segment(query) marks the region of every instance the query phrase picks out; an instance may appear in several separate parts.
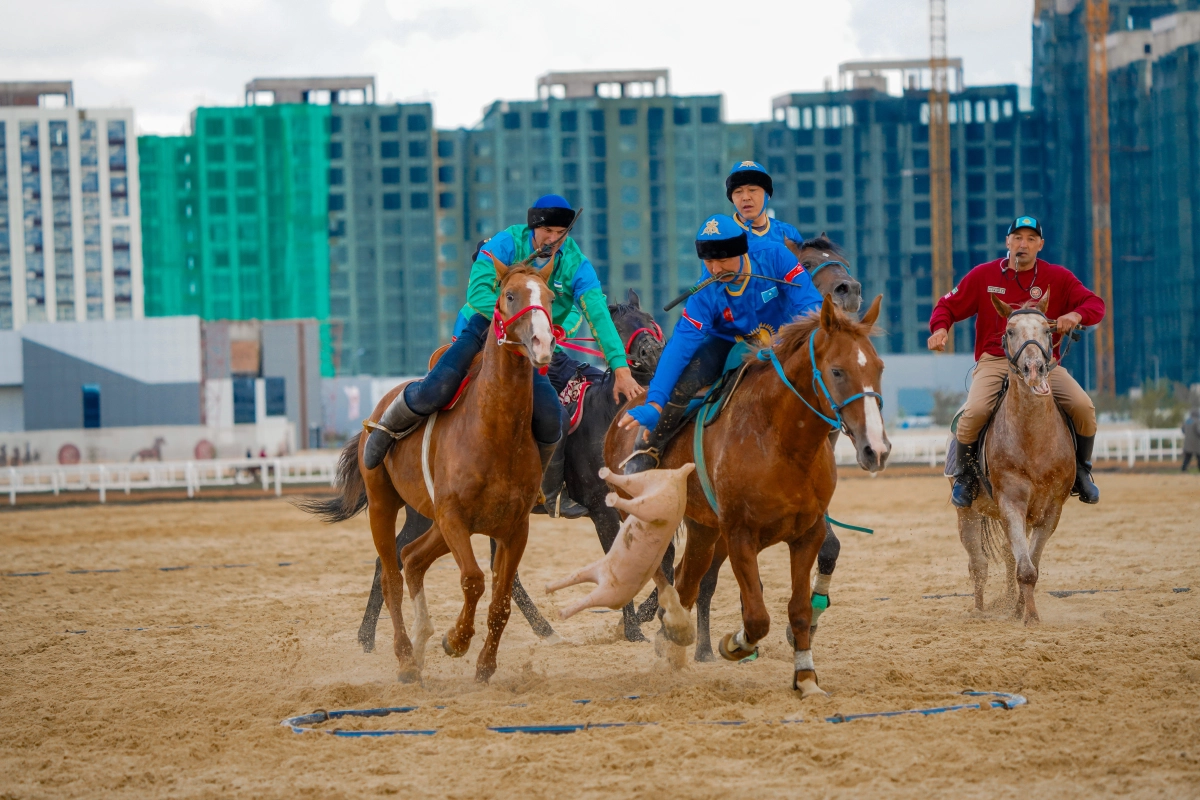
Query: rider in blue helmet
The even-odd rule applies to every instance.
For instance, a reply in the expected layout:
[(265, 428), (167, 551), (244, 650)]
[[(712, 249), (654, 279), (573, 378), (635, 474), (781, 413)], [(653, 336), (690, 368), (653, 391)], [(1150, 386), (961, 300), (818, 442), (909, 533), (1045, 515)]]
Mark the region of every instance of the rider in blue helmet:
[[(686, 410), (687, 404), (700, 388), (718, 379), (736, 342), (771, 343), (782, 326), (819, 307), (823, 299), (797, 258), (781, 244), (765, 243), (751, 251), (746, 232), (732, 217), (717, 214), (707, 219), (696, 236), (696, 251), (708, 272), (719, 279), (690, 296), (660, 359), (656, 372), (647, 392), (646, 403), (629, 409), (619, 422), (624, 429), (642, 426), (633, 454), (624, 467), (625, 475), (656, 468), (660, 454)], [(775, 278), (778, 282), (755, 279), (749, 273)]]
[(749, 246), (752, 251), (767, 243), (784, 244), (785, 239), (800, 245), (805, 239), (795, 227), (781, 220), (775, 219), (768, 215), (767, 207), (773, 193), (773, 183), (771, 177), (759, 163), (752, 161), (743, 161), (734, 165), (726, 179), (726, 195), (735, 208), (734, 220), (748, 235)]

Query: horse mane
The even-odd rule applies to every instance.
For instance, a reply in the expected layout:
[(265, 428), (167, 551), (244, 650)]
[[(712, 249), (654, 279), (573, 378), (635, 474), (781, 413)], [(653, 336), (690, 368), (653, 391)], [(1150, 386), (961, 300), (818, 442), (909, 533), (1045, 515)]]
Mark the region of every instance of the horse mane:
[(828, 251), (839, 258), (845, 259), (846, 254), (842, 247), (828, 238), (826, 234), (822, 233), (810, 239), (807, 239), (799, 245), (801, 250), (812, 248)]
[[(782, 363), (808, 345), (810, 339), (821, 326), (821, 311), (816, 310), (783, 326), (773, 346), (777, 356)], [(852, 319), (835, 308), (835, 312), (839, 317), (840, 329), (851, 331), (853, 334), (869, 337), (879, 335), (883, 332), (876, 326)], [(745, 359), (753, 368), (756, 364), (762, 367), (768, 367), (768, 362), (760, 361), (757, 357), (757, 351), (763, 349), (765, 345), (749, 352)]]

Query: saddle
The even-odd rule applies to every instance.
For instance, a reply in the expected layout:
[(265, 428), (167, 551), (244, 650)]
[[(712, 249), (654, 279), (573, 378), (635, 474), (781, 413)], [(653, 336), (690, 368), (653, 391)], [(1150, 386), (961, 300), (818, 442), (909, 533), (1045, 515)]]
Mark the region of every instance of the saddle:
[[(987, 460), (987, 452), (986, 441), (994, 416), (1009, 388), (1009, 379), (1006, 375), (987, 420), (981, 429), (978, 439), (978, 458), (975, 472), (980, 485), (987, 493), (988, 497), (994, 497), (993, 490), (990, 480), (990, 470)], [(957, 427), (964, 410), (961, 406), (952, 419), (950, 427), (951, 433), (947, 446), (946, 461), (944, 476), (950, 478), (956, 477), (958, 470), (958, 442), (956, 437)], [(1074, 445), (1077, 436), (1072, 421), (1063, 409), (1059, 407), (1060, 412), (1065, 420)]]
[[(478, 373), (483, 354), (482, 352), (475, 355), (466, 375), (449, 403), (441, 410), (445, 411), (454, 408), (472, 378)], [(427, 372), (431, 371), (453, 342), (438, 347), (430, 356), (427, 366)]]

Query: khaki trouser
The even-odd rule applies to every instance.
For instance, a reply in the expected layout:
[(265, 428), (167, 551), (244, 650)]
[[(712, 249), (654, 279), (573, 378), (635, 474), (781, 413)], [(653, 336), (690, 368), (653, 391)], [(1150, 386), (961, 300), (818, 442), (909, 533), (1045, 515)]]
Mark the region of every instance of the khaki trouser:
[[(1009, 364), (1006, 358), (984, 354), (975, 366), (973, 380), (956, 429), (956, 437), (959, 442), (969, 444), (976, 441), (982, 428), (992, 414), (1005, 377), (1009, 374)], [(1097, 430), (1095, 409), (1091, 399), (1067, 371), (1058, 365), (1047, 375), (1052, 394), (1056, 402), (1070, 417), (1079, 436), (1094, 436)]]

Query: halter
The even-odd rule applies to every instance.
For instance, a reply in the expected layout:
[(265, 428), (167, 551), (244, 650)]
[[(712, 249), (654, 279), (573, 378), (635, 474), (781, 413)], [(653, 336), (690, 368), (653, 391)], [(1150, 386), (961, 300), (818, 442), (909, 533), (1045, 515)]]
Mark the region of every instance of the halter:
[(563, 331), (560, 327), (555, 325), (549, 311), (543, 305), (532, 305), (524, 307), (506, 320), (500, 311), (498, 302), (493, 313), (493, 329), (496, 336), (498, 345), (512, 344), (523, 345), (523, 343), (507, 340), (507, 331), (510, 326), (521, 317), (531, 312), (540, 311), (546, 316), (555, 335)]
[(859, 392), (839, 403), (835, 402), (824, 381), (816, 362), (814, 345), (815, 331), (809, 336), (809, 352), (813, 375), (812, 388), (814, 395), (818, 394), (818, 388), (832, 409), (834, 417), (827, 416), (807, 401), (798, 391), (785, 375), (782, 365), (772, 347), (762, 348), (757, 353), (757, 358), (761, 361), (769, 361), (786, 387), (794, 394), (812, 411), (835, 430), (841, 430), (852, 438), (840, 411), (854, 401), (868, 397), (874, 397), (882, 410), (883, 400), (879, 393), (872, 391)]
[(850, 275), (850, 268), (845, 262), (838, 260), (826, 260), (809, 271), (810, 279), (814, 279), (818, 272), (827, 266), (834, 265), (841, 265)]
[[(1037, 339), (1029, 339), (1022, 343), (1013, 353), (1009, 353), (1007, 345), (1007, 336), (1003, 336), (1002, 348), (1010, 365), (1015, 371), (1020, 372), (1020, 367), (1017, 360), (1028, 346), (1035, 346), (1042, 355), (1052, 371), (1059, 363)], [(1018, 315), (1036, 315), (1040, 317), (1049, 325), (1049, 318), (1042, 312), (1035, 308), (1025, 308), (1015, 310), (1009, 315), (1008, 319)], [(1053, 333), (1051, 339), (1051, 352), (1053, 349)]]

